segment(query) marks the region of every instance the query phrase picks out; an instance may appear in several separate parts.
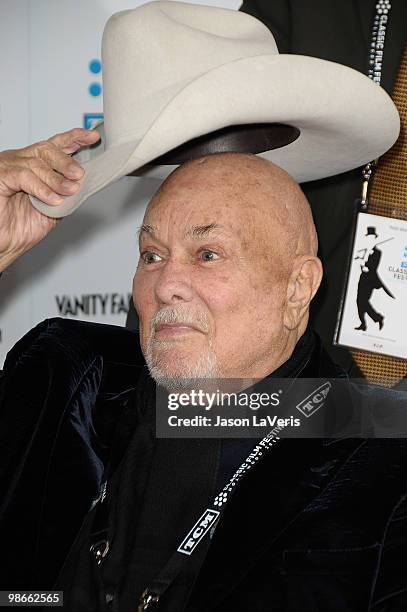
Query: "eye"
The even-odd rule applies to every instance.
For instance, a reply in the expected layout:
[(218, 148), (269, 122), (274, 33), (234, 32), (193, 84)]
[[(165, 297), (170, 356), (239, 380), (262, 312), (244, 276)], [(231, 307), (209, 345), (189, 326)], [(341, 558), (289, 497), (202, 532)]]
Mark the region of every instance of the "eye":
[(161, 261), (161, 257), (157, 254), (153, 252), (146, 252), (141, 254), (141, 258), (144, 263), (147, 264), (152, 264)]
[(202, 260), (206, 262), (214, 261), (219, 259), (219, 255), (216, 253), (210, 250), (203, 250), (205, 251), (201, 251), (200, 255)]

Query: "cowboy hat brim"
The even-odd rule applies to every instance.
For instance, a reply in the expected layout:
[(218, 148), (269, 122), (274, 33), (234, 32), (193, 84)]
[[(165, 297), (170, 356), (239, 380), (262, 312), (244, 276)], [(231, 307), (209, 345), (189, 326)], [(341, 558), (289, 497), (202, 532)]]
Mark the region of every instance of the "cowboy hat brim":
[(298, 139), (282, 148), (259, 154), (285, 169), (298, 182), (314, 180), (341, 173), (364, 164), (378, 157), (391, 147), (397, 138), (400, 127), (399, 115), (391, 99), (385, 91), (360, 72), (333, 62), (300, 55), (258, 55), (233, 61), (211, 70), (185, 85), (162, 110), (140, 140), (123, 143), (104, 149), (104, 143), (73, 156), (83, 165), (85, 173), (80, 190), (58, 206), (50, 206), (30, 196), (34, 206), (44, 214), (56, 218), (68, 216), (88, 198), (121, 177), (136, 170), (142, 175), (164, 178), (177, 166), (150, 166), (152, 161), (183, 143), (226, 126), (256, 123), (280, 123), (294, 126), (301, 131)]

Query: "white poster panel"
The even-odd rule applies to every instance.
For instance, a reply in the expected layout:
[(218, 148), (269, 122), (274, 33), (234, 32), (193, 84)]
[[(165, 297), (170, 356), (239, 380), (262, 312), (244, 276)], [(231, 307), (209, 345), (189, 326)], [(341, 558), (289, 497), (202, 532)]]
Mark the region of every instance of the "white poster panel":
[(407, 303), (407, 221), (364, 213), (359, 213), (358, 217), (347, 288), (338, 336), (338, 344), (407, 359), (407, 334), (405, 330), (405, 318)]
[[(39, 322), (47, 318), (57, 316), (124, 325), (134, 272), (138, 262), (137, 229), (141, 223), (146, 204), (160, 183), (154, 179), (126, 177), (93, 196), (71, 216), (63, 220), (47, 239), (7, 269), (0, 281), (0, 367), (8, 350), (26, 332)], [(0, 82), (0, 123), (1, 149), (21, 147), (77, 126), (89, 127), (103, 116), (103, 67), (100, 60), (103, 28), (110, 15), (117, 11), (134, 8), (143, 3), (139, 0), (31, 0), (0, 0)], [(238, 9), (240, 0), (204, 0), (196, 3)]]
[(29, 39), (28, 35), (29, 13), (29, 0), (12, 1), (8, 0), (0, 0), (0, 150), (26, 146), (29, 130), (29, 98), (28, 93), (29, 71)]

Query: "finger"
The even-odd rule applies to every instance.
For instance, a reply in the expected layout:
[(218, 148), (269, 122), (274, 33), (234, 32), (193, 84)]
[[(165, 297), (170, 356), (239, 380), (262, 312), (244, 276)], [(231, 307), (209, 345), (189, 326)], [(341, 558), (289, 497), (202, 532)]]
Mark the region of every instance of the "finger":
[[(80, 180), (69, 180), (62, 174), (54, 170), (49, 163), (41, 159), (35, 158), (30, 158), (28, 162), (30, 170), (34, 172), (39, 177), (42, 182), (46, 184), (56, 193), (67, 196), (76, 193), (80, 187)], [(70, 161), (71, 161), (69, 157), (65, 156), (65, 154), (58, 152), (59, 153)], [(80, 167), (82, 177), (84, 173)]]
[(95, 143), (100, 139), (100, 135), (96, 130), (92, 130), (81, 128), (74, 128), (74, 129), (55, 135), (47, 140), (60, 149), (65, 153), (70, 154), (75, 152), (83, 146), (87, 146)]
[(27, 194), (35, 196), (42, 201), (51, 205), (57, 205), (63, 202), (61, 195), (56, 193), (31, 170), (27, 168), (14, 168), (8, 172), (4, 180), (11, 189), (15, 192), (19, 192), (23, 191)]
[(44, 142), (35, 149), (32, 150), (35, 156), (30, 162), (30, 166), (35, 172), (35, 158), (44, 163), (50, 168), (55, 170), (68, 179), (75, 180), (82, 178), (84, 174), (84, 170), (78, 162), (64, 153), (53, 144), (48, 142)]

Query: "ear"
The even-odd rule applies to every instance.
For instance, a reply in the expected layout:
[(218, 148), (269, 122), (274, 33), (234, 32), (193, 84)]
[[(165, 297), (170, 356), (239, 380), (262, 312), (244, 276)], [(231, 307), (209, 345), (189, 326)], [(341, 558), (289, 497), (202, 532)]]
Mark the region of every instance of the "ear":
[(288, 283), (285, 310), (283, 319), (285, 327), (290, 330), (296, 329), (300, 324), (303, 318), (308, 312), (310, 303), (318, 289), (322, 278), (323, 271), (321, 261), (315, 256), (307, 255), (296, 258)]

